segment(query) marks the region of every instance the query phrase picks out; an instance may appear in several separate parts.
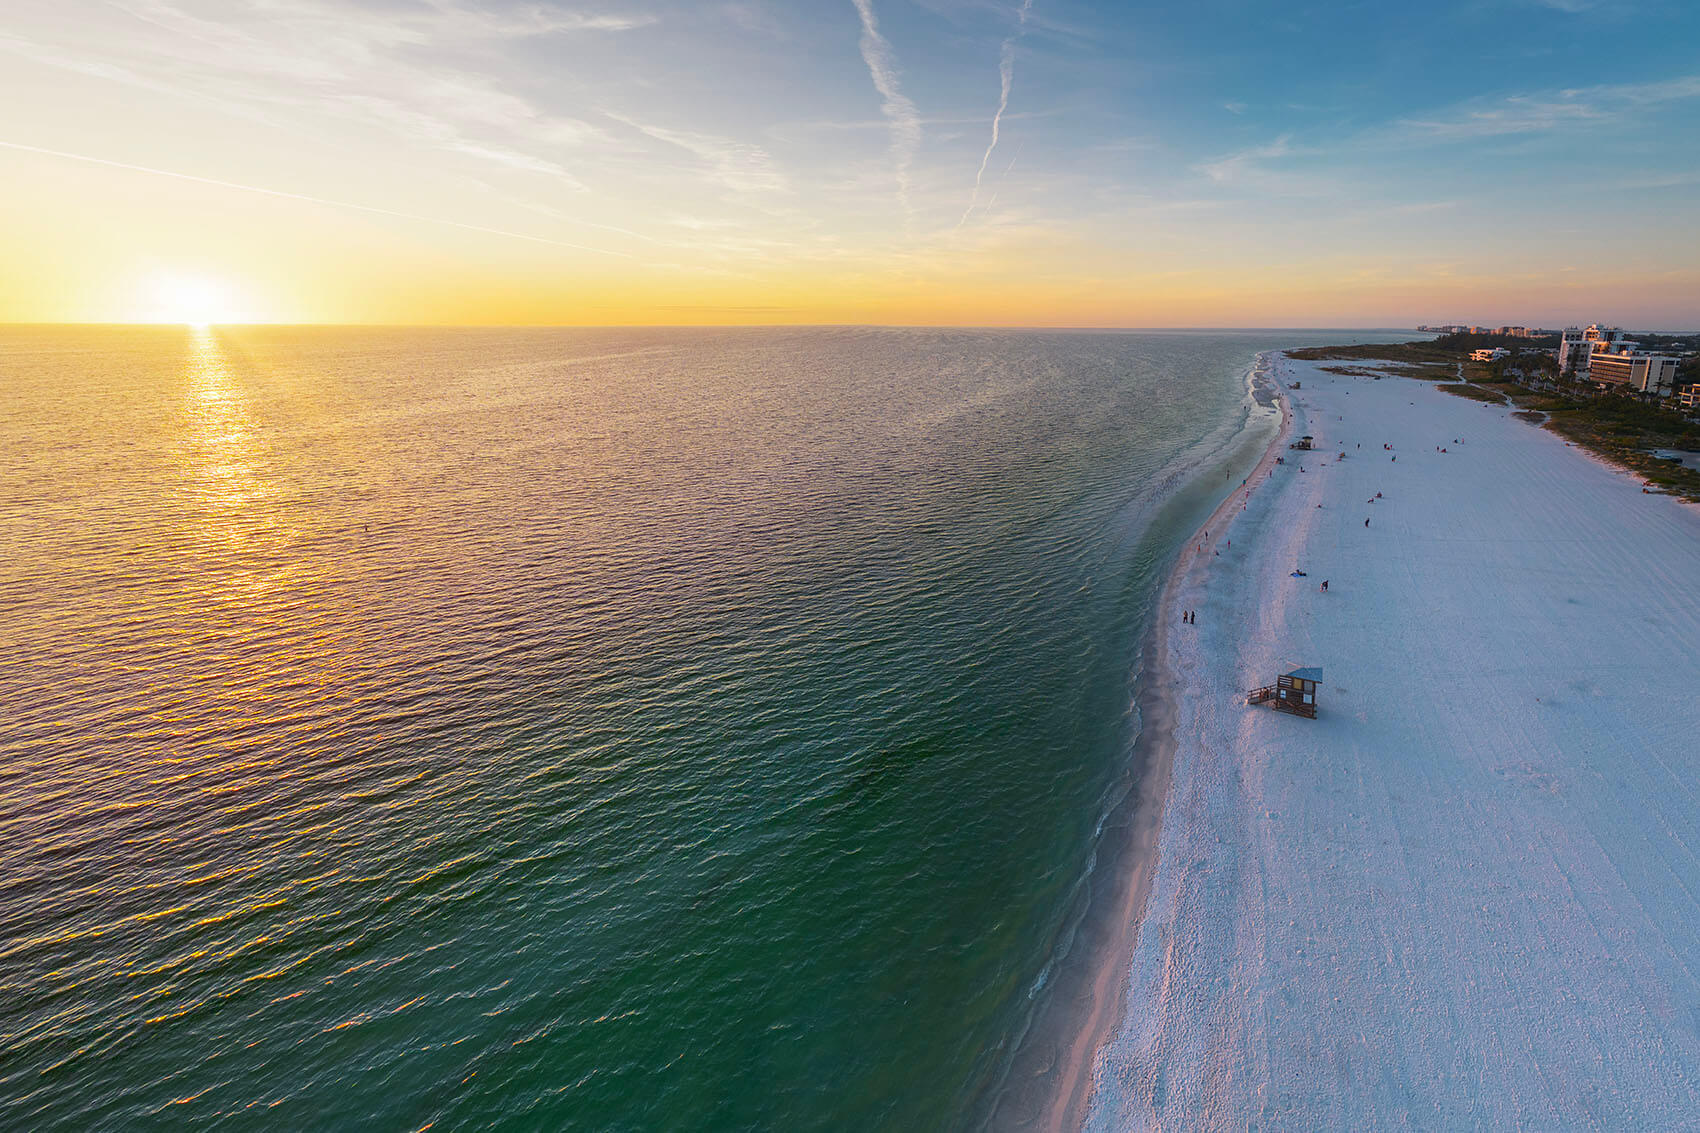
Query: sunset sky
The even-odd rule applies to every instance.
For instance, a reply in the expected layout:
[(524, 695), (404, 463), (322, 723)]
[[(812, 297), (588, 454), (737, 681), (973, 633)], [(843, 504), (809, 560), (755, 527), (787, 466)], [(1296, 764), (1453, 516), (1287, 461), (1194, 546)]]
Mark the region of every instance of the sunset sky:
[(446, 0), (7, 0), (0, 28), (0, 321), (239, 321), (540, 324), (841, 322), (1073, 326), (1396, 325), (1457, 320), (1548, 325), (1600, 319), (1645, 330), (1700, 325), (1700, 5), (1691, 0), (1471, 0), (1459, 2), (1092, 4), (1069, 0), (609, 0), (605, 4)]

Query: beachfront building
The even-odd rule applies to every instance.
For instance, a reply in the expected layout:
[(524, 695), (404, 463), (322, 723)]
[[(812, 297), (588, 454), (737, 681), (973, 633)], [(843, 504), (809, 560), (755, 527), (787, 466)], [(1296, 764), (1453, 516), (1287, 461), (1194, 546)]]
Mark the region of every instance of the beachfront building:
[(1596, 349), (1590, 351), (1589, 380), (1601, 386), (1620, 386), (1660, 397), (1668, 397), (1674, 394), (1678, 361), (1675, 357), (1636, 351), (1631, 343)]
[(1691, 411), (1700, 410), (1700, 384), (1692, 384), (1683, 387), (1678, 395), (1680, 405), (1685, 409)]
[(1626, 343), (1624, 331), (1618, 327), (1603, 327), (1598, 324), (1592, 324), (1586, 328), (1570, 327), (1563, 330), (1559, 349), (1558, 362), (1561, 373), (1574, 372), (1579, 379), (1587, 376), (1592, 353), (1598, 346), (1613, 346)]
[(1504, 348), (1493, 348), (1489, 349), (1480, 349), (1472, 351), (1471, 355), (1472, 361), (1483, 362), (1492, 362), (1510, 356), (1510, 351)]

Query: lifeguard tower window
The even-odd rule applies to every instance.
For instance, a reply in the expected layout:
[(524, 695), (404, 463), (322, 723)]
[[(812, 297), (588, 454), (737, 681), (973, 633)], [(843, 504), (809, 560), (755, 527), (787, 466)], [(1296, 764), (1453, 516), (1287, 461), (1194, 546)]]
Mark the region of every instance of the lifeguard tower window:
[(1278, 676), (1273, 707), (1277, 710), (1312, 718), (1316, 715), (1316, 692), (1321, 676), (1320, 669), (1299, 669), (1291, 673)]

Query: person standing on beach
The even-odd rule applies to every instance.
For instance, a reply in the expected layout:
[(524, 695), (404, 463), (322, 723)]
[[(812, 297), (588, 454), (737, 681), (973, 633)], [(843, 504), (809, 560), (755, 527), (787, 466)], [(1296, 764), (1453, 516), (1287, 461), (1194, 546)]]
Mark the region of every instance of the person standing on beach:
[(1370, 525), (1370, 520), (1366, 517), (1364, 525), (1367, 529)]

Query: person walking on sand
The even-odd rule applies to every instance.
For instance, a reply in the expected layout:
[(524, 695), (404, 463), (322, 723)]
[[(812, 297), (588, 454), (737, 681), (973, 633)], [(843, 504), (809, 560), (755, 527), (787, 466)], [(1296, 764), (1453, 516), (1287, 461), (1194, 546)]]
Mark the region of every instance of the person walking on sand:
[(1320, 591), (1326, 593), (1328, 590), (1329, 585), (1328, 580), (1324, 580), (1321, 584)]
[(1370, 525), (1370, 519), (1366, 517), (1364, 525), (1367, 529)]

